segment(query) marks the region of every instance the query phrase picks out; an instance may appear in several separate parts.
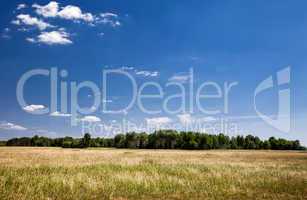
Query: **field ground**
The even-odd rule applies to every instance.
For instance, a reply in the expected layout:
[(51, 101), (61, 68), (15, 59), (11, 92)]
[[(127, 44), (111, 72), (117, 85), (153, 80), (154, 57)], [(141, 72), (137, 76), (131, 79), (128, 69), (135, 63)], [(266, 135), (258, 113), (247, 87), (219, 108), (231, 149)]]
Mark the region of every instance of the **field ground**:
[(276, 151), (193, 151), (169, 150), (138, 150), (116, 149), (90, 149), (86, 150), (72, 149), (49, 148), (0, 147), (0, 199), (5, 200), (67, 199), (121, 199), (249, 199), (307, 199), (307, 152)]

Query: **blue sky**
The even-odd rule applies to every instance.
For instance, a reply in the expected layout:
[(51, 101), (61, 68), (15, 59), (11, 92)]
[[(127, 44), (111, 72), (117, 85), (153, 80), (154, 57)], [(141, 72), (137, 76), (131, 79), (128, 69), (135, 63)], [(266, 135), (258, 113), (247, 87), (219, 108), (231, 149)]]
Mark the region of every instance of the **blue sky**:
[[(178, 92), (178, 88), (168, 88), (164, 85), (173, 80), (184, 83), (190, 69), (194, 70), (194, 84), (196, 88), (205, 81), (212, 81), (222, 85), (226, 82), (238, 82), (229, 95), (229, 112), (225, 114), (209, 115), (199, 112), (170, 114), (165, 112), (152, 115), (141, 112), (137, 104), (125, 114), (107, 114), (97, 111), (88, 115), (80, 115), (80, 119), (99, 119), (98, 123), (109, 125), (118, 123), (125, 119), (137, 124), (149, 122), (163, 123), (180, 122), (184, 119), (210, 119), (203, 123), (213, 123), (214, 119), (228, 118), (239, 127), (241, 135), (250, 133), (265, 138), (271, 136), (298, 139), (307, 145), (306, 129), (307, 91), (307, 81), (305, 77), (307, 60), (305, 55), (307, 51), (307, 24), (306, 1), (229, 1), (97, 1), (16, 1), (12, 0), (1, 6), (0, 29), (1, 33), (0, 44), (0, 88), (2, 92), (0, 100), (0, 139), (38, 134), (55, 137), (67, 135), (79, 137), (82, 133), (80, 125), (72, 126), (68, 116), (34, 115), (28, 112), (18, 104), (16, 96), (16, 84), (23, 74), (32, 69), (49, 69), (53, 67), (68, 70), (68, 76), (62, 81), (69, 82), (92, 81), (102, 89), (102, 71), (106, 69), (122, 69), (134, 75), (139, 87), (146, 82), (151, 81), (161, 84), (165, 93), (164, 99), (144, 101), (145, 106), (154, 109), (159, 108), (168, 96)], [(291, 130), (284, 132), (272, 127), (259, 117), (254, 109), (253, 99), (255, 89), (263, 80), (290, 65), (291, 70), (291, 114)], [(45, 77), (37, 77), (28, 81), (25, 87), (25, 99), (29, 105), (42, 105), (50, 108), (50, 92), (49, 79)], [(131, 85), (124, 77), (110, 77), (108, 91), (108, 106), (117, 109), (129, 102)], [(278, 105), (278, 88), (274, 88), (257, 99), (257, 106), (262, 112), (275, 117)], [(79, 92), (78, 101), (82, 106), (91, 106), (94, 96), (86, 89)], [(209, 100), (204, 103), (208, 108), (223, 108), (223, 101), (219, 100)], [(170, 106), (175, 107), (181, 103), (175, 99)], [(154, 88), (149, 88), (147, 93), (155, 93)], [(183, 84), (188, 88), (188, 83)]]

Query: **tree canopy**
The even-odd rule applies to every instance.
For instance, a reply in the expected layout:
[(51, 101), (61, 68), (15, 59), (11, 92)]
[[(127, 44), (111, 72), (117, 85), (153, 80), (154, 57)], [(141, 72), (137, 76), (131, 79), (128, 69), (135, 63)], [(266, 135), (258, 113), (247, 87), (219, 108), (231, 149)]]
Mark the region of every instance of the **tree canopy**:
[(27, 146), (50, 147), (77, 148), (98, 147), (132, 148), (135, 149), (261, 149), (284, 150), (301, 150), (305, 149), (298, 140), (292, 141), (284, 139), (271, 137), (267, 140), (261, 140), (259, 137), (251, 135), (244, 136), (240, 135), (231, 137), (221, 133), (216, 135), (194, 132), (180, 132), (172, 130), (159, 130), (149, 134), (144, 132), (140, 133), (132, 132), (125, 134), (119, 134), (112, 138), (92, 138), (89, 133), (84, 134), (84, 138), (74, 138), (70, 137), (58, 138), (51, 138), (35, 136), (31, 138), (26, 137), (18, 138), (14, 138), (6, 141), (6, 146)]

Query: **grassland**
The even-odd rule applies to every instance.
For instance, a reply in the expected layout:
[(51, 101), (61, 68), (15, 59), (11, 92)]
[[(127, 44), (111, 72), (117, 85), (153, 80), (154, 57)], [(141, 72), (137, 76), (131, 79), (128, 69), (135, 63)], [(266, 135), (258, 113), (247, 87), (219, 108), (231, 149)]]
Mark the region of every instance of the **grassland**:
[(84, 150), (77, 149), (1, 147), (0, 152), (0, 199), (22, 200), (55, 199), (122, 199), (261, 199), (307, 199), (307, 152), (265, 151), (195, 151), (161, 150), (92, 149)]

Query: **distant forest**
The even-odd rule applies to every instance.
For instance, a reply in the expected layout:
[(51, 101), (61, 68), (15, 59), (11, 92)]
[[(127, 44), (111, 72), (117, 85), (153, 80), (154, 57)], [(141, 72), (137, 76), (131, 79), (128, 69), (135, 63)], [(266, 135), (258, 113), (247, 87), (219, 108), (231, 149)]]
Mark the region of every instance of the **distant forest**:
[(47, 147), (79, 148), (96, 147), (132, 148), (135, 149), (190, 149), (194, 150), (217, 149), (261, 149), (284, 150), (305, 150), (306, 148), (302, 146), (298, 140), (292, 141), (289, 140), (271, 137), (267, 140), (261, 140), (259, 137), (250, 135), (244, 136), (238, 136), (230, 137), (223, 134), (213, 135), (195, 132), (179, 132), (172, 130), (160, 130), (150, 134), (144, 133), (137, 133), (133, 132), (125, 134), (119, 134), (112, 138), (91, 138), (90, 134), (86, 133), (83, 138), (74, 138), (70, 137), (58, 138), (51, 138), (35, 136), (31, 138), (28, 137), (16, 138), (11, 139), (2, 143), (2, 145), (11, 146), (24, 146)]

